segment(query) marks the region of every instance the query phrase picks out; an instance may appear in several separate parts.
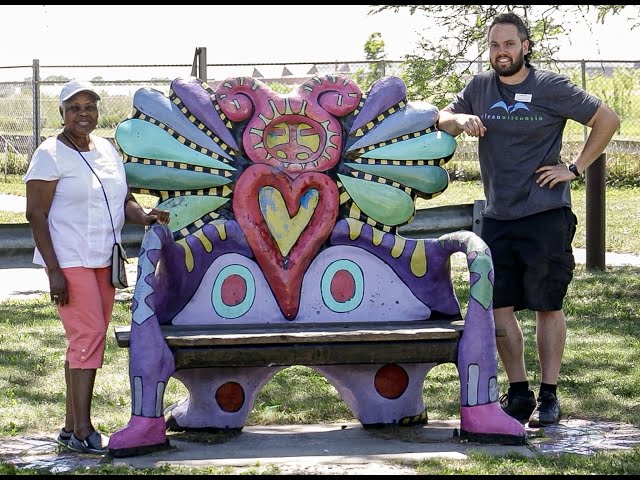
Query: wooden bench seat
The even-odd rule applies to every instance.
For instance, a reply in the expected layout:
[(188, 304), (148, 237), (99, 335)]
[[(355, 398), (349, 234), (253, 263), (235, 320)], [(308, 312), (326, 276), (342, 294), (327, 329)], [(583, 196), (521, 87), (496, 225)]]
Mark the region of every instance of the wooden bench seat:
[[(325, 365), (405, 362), (409, 363), (430, 362), (440, 363), (456, 361), (457, 346), (464, 327), (464, 320), (442, 321), (316, 324), (239, 325), (227, 326), (216, 325), (202, 326), (172, 325), (160, 327), (168, 346), (175, 352), (176, 368), (192, 368), (222, 366), (247, 367), (321, 364)], [(130, 326), (116, 326), (115, 335), (119, 347), (129, 348)]]

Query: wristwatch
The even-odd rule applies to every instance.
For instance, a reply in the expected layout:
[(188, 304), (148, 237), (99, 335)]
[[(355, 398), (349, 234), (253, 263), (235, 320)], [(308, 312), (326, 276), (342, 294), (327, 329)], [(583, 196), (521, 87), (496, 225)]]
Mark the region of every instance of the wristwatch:
[(574, 174), (574, 175), (577, 179), (580, 175), (580, 174), (575, 163), (573, 163), (568, 166), (569, 171)]

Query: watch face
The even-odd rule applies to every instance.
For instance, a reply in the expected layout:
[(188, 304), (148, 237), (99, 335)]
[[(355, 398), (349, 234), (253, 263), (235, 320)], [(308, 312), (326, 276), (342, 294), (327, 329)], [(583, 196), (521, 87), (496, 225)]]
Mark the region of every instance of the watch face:
[(575, 164), (571, 164), (568, 169), (577, 177), (579, 177), (579, 173)]

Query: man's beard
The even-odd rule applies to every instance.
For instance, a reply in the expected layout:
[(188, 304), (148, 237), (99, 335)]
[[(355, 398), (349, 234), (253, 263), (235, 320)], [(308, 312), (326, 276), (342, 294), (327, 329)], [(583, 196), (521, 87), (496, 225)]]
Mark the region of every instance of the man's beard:
[(497, 61), (491, 63), (492, 68), (497, 72), (499, 76), (505, 77), (509, 77), (514, 75), (520, 71), (524, 65), (524, 56), (522, 48), (520, 52), (515, 60), (513, 60), (511, 64), (504, 66), (500, 65)]

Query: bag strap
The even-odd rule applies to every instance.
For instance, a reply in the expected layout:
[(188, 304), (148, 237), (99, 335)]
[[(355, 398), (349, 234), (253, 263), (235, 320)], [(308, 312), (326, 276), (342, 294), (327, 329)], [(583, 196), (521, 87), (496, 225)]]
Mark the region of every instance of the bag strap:
[(104, 187), (100, 178), (96, 173), (84, 156), (82, 154), (78, 147), (73, 141), (66, 133), (63, 129), (62, 133), (67, 140), (68, 140), (84, 161), (92, 172), (99, 182), (102, 189), (110, 219), (112, 227), (113, 235), (114, 239), (114, 243), (117, 243), (116, 238), (114, 225), (112, 216), (107, 196)]

